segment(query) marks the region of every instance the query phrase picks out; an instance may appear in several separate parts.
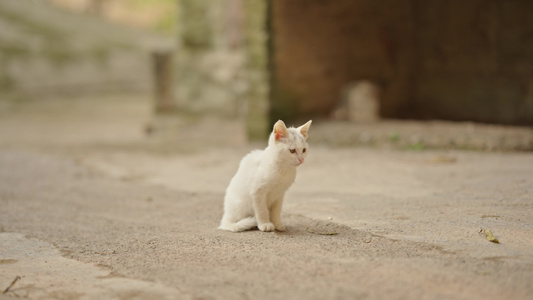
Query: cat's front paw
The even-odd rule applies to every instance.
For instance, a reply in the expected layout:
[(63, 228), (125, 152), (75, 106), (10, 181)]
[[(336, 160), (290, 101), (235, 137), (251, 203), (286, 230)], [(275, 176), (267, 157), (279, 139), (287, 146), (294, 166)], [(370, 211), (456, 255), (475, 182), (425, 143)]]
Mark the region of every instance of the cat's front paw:
[(268, 223), (259, 224), (258, 226), (259, 230), (264, 231), (262, 232), (267, 232), (274, 231), (275, 229), (275, 227), (273, 223), (268, 222)]
[(280, 223), (276, 224), (275, 225), (275, 230), (282, 232), (286, 231), (286, 226)]

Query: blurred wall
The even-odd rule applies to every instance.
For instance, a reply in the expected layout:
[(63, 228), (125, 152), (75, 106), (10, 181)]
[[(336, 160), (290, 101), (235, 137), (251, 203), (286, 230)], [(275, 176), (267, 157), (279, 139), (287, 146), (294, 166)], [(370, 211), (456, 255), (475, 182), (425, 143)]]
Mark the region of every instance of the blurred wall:
[(447, 0), (385, 0), (381, 1), (361, 0), (290, 0), (271, 0), (270, 29), (271, 36), (272, 82), (271, 117), (295, 118), (326, 117), (338, 103), (345, 88), (360, 80), (370, 80), (382, 87), (381, 116), (395, 118), (429, 118), (515, 124), (533, 124), (533, 19), (530, 15), (533, 10), (533, 1), (521, 0), (473, 0), (469, 1)]
[(45, 0), (61, 7), (79, 13), (89, 13), (98, 15), (113, 22), (135, 27), (147, 29), (166, 34), (175, 34), (176, 12), (176, 2), (173, 0)]
[(383, 100), (383, 114), (392, 115), (391, 111), (400, 109), (409, 92), (412, 70), (408, 67), (411, 63), (414, 47), (412, 5), (409, 1), (386, 0), (382, 1), (365, 1), (343, 0), (330, 1), (310, 0), (295, 0), (291, 1), (273, 0), (271, 18), (273, 39), (272, 54), (274, 73), (274, 90), (272, 102), (272, 113), (289, 118), (299, 115), (314, 116), (327, 116), (340, 99), (343, 89), (359, 80), (370, 80), (388, 87)]
[(176, 61), (176, 72), (175, 99), (176, 107), (182, 112), (193, 114), (211, 114), (231, 118), (240, 118), (245, 121), (249, 139), (264, 139), (267, 132), (267, 120), (269, 89), (266, 21), (267, 13), (267, 0), (246, 1), (240, 0), (213, 1), (209, 0), (178, 0), (178, 49)]
[(7, 99), (55, 97), (62, 94), (78, 95), (107, 92), (130, 92), (149, 91), (152, 85), (150, 53), (152, 48), (167, 45), (168, 41), (152, 34), (108, 23), (97, 17), (70, 13), (53, 6), (49, 2), (24, 0), (1, 0), (0, 8), (0, 100)]
[(413, 67), (415, 75), (412, 105), (415, 116), (460, 120), (470, 120), (511, 124), (526, 124), (533, 125), (533, 17), (533, 1), (521, 0), (511, 0), (499, 1), (495, 0), (455, 1), (420, 1), (416, 2), (416, 59)]

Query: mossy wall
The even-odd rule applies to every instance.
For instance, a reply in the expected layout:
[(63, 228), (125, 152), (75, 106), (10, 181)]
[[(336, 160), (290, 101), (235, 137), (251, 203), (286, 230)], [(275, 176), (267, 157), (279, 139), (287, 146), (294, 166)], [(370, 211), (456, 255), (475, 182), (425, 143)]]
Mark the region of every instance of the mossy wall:
[(269, 114), (270, 78), (268, 66), (269, 62), (267, 20), (267, 1), (263, 0), (257, 0), (253, 1), (244, 1), (246, 14), (245, 23), (245, 32), (247, 60), (247, 70), (249, 85), (250, 86), (247, 95), (247, 119), (246, 117), (247, 130), (249, 138), (255, 140), (264, 139), (269, 132), (270, 126)]
[(245, 1), (241, 0), (213, 1), (207, 0), (178, 0), (178, 37), (179, 43), (176, 67), (176, 105), (179, 110), (195, 114), (212, 114), (232, 118), (242, 118), (246, 124), (249, 139), (265, 139), (267, 132), (268, 88), (266, 29), (266, 0)]
[(245, 54), (241, 38), (233, 48), (228, 39), (229, 31), (240, 29), (237, 25), (230, 23), (226, 1), (192, 0), (178, 0), (178, 49), (176, 62), (176, 106), (182, 111), (197, 114), (211, 113), (234, 117), (239, 115), (239, 110), (243, 104), (246, 86), (244, 72)]
[(98, 18), (72, 14), (60, 10), (43, 1), (11, 0), (1, 0), (0, 5), (0, 64), (0, 94), (3, 98), (32, 98), (54, 97), (61, 94), (77, 94), (108, 91), (147, 91), (151, 85), (149, 58), (147, 51), (140, 43), (147, 35), (109, 24)]

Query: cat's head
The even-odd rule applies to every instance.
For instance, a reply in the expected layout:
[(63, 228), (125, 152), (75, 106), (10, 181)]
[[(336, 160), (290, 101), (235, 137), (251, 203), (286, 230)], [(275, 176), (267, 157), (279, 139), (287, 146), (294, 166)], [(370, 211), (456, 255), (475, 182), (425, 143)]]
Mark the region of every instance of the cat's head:
[(308, 146), (307, 141), (308, 131), (312, 122), (311, 120), (298, 128), (290, 127), (288, 129), (283, 121), (280, 120), (275, 123), (269, 139), (269, 147), (273, 147), (276, 148), (280, 159), (285, 162), (294, 166), (298, 166), (304, 162), (308, 152)]

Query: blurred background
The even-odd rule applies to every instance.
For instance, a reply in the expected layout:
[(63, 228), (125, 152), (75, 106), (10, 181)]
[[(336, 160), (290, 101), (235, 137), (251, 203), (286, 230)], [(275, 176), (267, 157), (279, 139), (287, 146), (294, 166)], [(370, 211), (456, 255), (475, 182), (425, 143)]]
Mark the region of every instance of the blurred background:
[[(108, 92), (136, 92), (150, 90), (152, 77), (145, 52), (164, 45), (173, 46), (173, 33), (175, 21), (175, 3), (171, 1), (119, 1), (59, 0), (15, 1), (7, 0), (0, 3), (0, 51), (2, 66), (0, 77), (0, 91), (3, 97), (16, 98), (23, 100), (50, 98), (65, 95), (80, 96)], [(165, 39), (159, 35), (166, 35)]]
[[(222, 140), (216, 129), (224, 128), (233, 132), (232, 144), (264, 139), (275, 119), (283, 119), (292, 125), (312, 118), (323, 126), (316, 129), (316, 140), (336, 144), (399, 144), (403, 147), (450, 147), (486, 149), (532, 150), (533, 142), (530, 127), (533, 123), (533, 34), (533, 1), (521, 0), (490, 1), (398, 0), (375, 1), (363, 0), (224, 0), (1, 0), (0, 6), (0, 109), (5, 135), (28, 140), (44, 136), (39, 130), (54, 122), (48, 130), (58, 132), (76, 127), (61, 125), (86, 122), (70, 134), (73, 139), (92, 135), (114, 139), (153, 136), (192, 138), (205, 135)], [(16, 114), (29, 122), (15, 123)]]
[[(117, 298), (184, 299), (341, 298), (384, 299), (532, 299), (533, 268), (533, 0), (0, 0), (0, 288), (23, 278), (9, 293), (36, 299), (78, 299), (86, 295), (109, 295), (100, 298)], [(309, 153), (283, 203), (290, 230), (287, 234), (263, 235), (257, 234), (231, 235), (215, 230), (222, 215), (223, 193), (244, 155), (253, 149), (264, 148), (273, 125), (279, 118), (296, 127), (313, 118), (309, 136)], [(497, 245), (486, 239), (487, 228), (502, 244)], [(91, 264), (82, 267), (68, 258)]]

